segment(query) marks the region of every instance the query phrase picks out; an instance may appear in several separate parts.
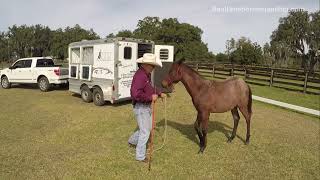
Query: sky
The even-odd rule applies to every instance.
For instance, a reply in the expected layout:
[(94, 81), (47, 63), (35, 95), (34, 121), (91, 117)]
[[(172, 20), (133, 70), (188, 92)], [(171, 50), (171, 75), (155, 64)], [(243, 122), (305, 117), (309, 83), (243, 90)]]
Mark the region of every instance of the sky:
[(254, 42), (258, 42), (261, 46), (265, 43), (270, 41), (270, 35), (277, 27), (279, 18), (287, 15), (288, 9), (294, 9), (301, 8), (313, 12), (319, 10), (319, 0), (269, 0), (267, 1), (255, 0), (160, 0), (156, 1), (152, 0), (57, 0), (0, 0), (0, 31), (7, 31), (13, 24), (20, 25), (24, 24), (29, 25), (40, 24), (48, 26), (52, 29), (63, 28), (77, 24), (86, 29), (92, 28), (100, 37), (104, 37), (110, 33), (116, 34), (119, 30), (129, 29), (134, 30), (139, 20), (147, 16), (156, 16), (162, 18), (176, 18), (181, 22), (188, 23), (197, 26), (203, 30), (202, 40), (208, 44), (209, 51), (216, 53), (225, 51), (225, 42), (232, 37), (237, 39), (242, 36), (250, 38)]

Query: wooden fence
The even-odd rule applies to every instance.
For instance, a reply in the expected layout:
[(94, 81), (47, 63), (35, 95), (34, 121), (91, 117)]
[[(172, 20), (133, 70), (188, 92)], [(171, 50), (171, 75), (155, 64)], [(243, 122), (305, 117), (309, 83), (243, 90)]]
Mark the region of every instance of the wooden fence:
[(197, 71), (202, 75), (208, 77), (216, 78), (220, 78), (224, 79), (228, 76), (241, 76), (249, 83), (261, 84), (266, 85), (273, 86), (282, 85), (289, 86), (285, 88), (292, 88), (296, 90), (300, 90), (304, 92), (314, 92), (319, 93), (320, 87), (320, 72), (316, 72), (310, 73), (300, 69), (294, 69), (274, 68), (263, 66), (244, 65), (228, 64), (199, 63), (194, 63), (188, 62), (187, 64), (193, 68)]

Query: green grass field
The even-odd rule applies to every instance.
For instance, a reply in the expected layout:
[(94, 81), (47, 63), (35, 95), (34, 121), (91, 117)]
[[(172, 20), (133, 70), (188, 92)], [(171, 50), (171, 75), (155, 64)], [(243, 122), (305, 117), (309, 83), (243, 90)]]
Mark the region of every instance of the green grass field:
[[(43, 93), (36, 89), (13, 88), (8, 90), (0, 89), (1, 106), (0, 111), (0, 179), (156, 179), (281, 179), (320, 179), (319, 148), (320, 122), (318, 118), (302, 114), (254, 101), (253, 105), (252, 132), (251, 144), (247, 146), (244, 143), (246, 128), (245, 122), (242, 116), (240, 122), (237, 137), (230, 145), (226, 141), (232, 130), (233, 124), (231, 113), (211, 114), (209, 126), (208, 141), (208, 146), (204, 154), (197, 154), (199, 148), (193, 125), (196, 115), (189, 96), (181, 84), (176, 86), (176, 92), (167, 100), (167, 140), (164, 148), (154, 153), (151, 173), (146, 164), (135, 161), (134, 156), (129, 153), (135, 151), (127, 146), (127, 139), (136, 127), (130, 102), (100, 107), (85, 103), (78, 97), (67, 91), (59, 90)], [(156, 148), (160, 146), (164, 129), (164, 102), (157, 101), (157, 127), (155, 143)]]

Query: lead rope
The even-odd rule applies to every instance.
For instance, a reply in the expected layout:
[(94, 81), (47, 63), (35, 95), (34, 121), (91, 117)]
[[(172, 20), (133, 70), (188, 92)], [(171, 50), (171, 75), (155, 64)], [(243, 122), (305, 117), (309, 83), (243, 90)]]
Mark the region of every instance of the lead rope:
[[(152, 151), (152, 153), (160, 150), (165, 146), (167, 137), (167, 98), (164, 98), (164, 120), (165, 122), (164, 133), (162, 137), (163, 141), (161, 146), (158, 148)], [(135, 155), (134, 153), (130, 152), (130, 148), (129, 147), (128, 152), (129, 154), (134, 155)], [(149, 155), (151, 153), (150, 150), (147, 154)], [(134, 119), (134, 116), (133, 117)]]
[(165, 124), (163, 138), (162, 136), (163, 141), (161, 146), (154, 151), (155, 152), (160, 150), (165, 146), (167, 135), (167, 105), (166, 107), (167, 102), (167, 98), (165, 96), (164, 101), (164, 110), (165, 108), (164, 113), (164, 118)]
[(150, 171), (151, 169), (151, 164), (153, 152), (153, 143), (155, 127), (155, 101), (152, 101), (152, 127), (151, 132), (150, 136), (151, 135), (150, 139), (149, 150), (150, 153), (149, 154), (148, 162), (149, 166), (148, 170)]

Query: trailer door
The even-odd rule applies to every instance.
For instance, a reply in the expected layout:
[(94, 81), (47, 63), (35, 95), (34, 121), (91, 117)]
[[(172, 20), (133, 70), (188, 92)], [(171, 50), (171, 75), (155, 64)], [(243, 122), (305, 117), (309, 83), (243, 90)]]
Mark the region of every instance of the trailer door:
[(156, 67), (154, 71), (153, 70), (153, 75), (152, 80), (153, 78), (153, 84), (163, 92), (170, 92), (168, 89), (162, 88), (161, 83), (163, 79), (168, 73), (174, 60), (174, 47), (169, 45), (155, 45), (155, 53), (157, 60), (162, 62), (162, 68)]
[(125, 98), (129, 98), (130, 96), (130, 91), (132, 80), (137, 68), (136, 60), (137, 58), (137, 43), (133, 42), (119, 42), (119, 61), (117, 65), (118, 69), (118, 89), (119, 99)]
[(69, 48), (69, 78), (72, 79), (79, 79), (79, 70), (80, 66), (79, 68), (80, 60), (80, 47), (76, 47), (72, 48)]

